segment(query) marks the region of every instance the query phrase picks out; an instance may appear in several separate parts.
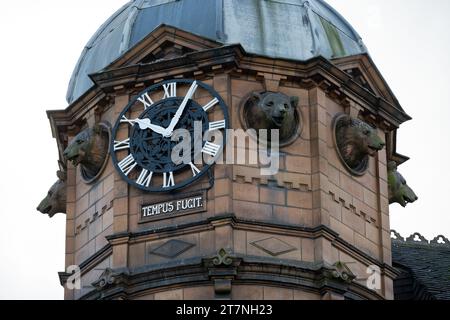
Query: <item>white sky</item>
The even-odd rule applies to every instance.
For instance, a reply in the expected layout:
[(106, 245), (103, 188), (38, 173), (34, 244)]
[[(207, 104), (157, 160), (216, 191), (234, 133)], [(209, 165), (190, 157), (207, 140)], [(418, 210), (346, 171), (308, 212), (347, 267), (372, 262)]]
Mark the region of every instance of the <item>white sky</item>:
[[(72, 1), (50, 0), (7, 1), (0, 10), (0, 37), (2, 45), (0, 52), (0, 103), (3, 113), (0, 134), (2, 138), (0, 189), (0, 299), (63, 299), (63, 291), (56, 272), (64, 270), (65, 216), (59, 215), (51, 220), (37, 212), (35, 208), (56, 179), (57, 151), (45, 111), (51, 109), (62, 109), (66, 107), (65, 94), (72, 71), (84, 46), (97, 28), (123, 4), (125, 0), (84, 0)], [(404, 108), (415, 119), (402, 126), (399, 132), (398, 151), (411, 157), (410, 161), (401, 167), (400, 171), (419, 196), (420, 200), (404, 209), (397, 205), (391, 205), (391, 225), (405, 237), (418, 230), (429, 239), (439, 234), (450, 236), (450, 207), (447, 201), (450, 177), (449, 127), (450, 123), (450, 37), (447, 32), (450, 28), (450, 0), (328, 0), (354, 27), (362, 37), (375, 62)]]

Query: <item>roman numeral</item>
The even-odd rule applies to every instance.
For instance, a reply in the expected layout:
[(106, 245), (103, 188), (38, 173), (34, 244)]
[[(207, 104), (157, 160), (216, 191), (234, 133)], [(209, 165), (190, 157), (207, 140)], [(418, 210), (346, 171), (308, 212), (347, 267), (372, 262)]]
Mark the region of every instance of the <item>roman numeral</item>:
[(153, 105), (154, 103), (153, 101), (148, 94), (149, 93), (144, 93), (139, 99), (138, 97), (138, 101), (139, 101), (144, 104), (144, 108), (145, 110)]
[(171, 172), (168, 174), (164, 172), (163, 175), (163, 188), (167, 188), (172, 187), (175, 185), (173, 172)]
[(226, 123), (225, 119), (220, 121), (212, 122), (209, 125), (209, 130), (212, 131), (221, 129), (225, 129)]
[(132, 126), (136, 123), (135, 122), (131, 120), (129, 120), (125, 115), (123, 116), (122, 117), (120, 121), (122, 123), (127, 123)]
[(201, 172), (192, 162), (190, 164), (192, 172), (194, 177)]
[(124, 150), (125, 149), (129, 149), (130, 147), (130, 138), (127, 139), (123, 141), (114, 141), (114, 151)]
[(176, 97), (177, 91), (177, 84), (175, 81), (174, 83), (170, 83), (166, 84), (163, 85), (164, 91), (165, 93), (163, 99)]
[(131, 153), (130, 155), (125, 158), (120, 162), (118, 164), (119, 167), (122, 172), (127, 176), (131, 173), (131, 171), (135, 168), (137, 164), (135, 160), (132, 155)]
[(203, 153), (210, 155), (214, 157), (217, 155), (221, 147), (220, 145), (216, 145), (216, 144), (210, 142), (206, 142), (206, 143), (202, 150)]
[(136, 182), (140, 185), (148, 188), (150, 185), (152, 179), (153, 173), (148, 171), (149, 170), (143, 169), (138, 178)]
[(217, 104), (220, 101), (216, 98), (214, 98), (214, 99), (204, 106), (203, 105), (203, 110), (206, 112)]

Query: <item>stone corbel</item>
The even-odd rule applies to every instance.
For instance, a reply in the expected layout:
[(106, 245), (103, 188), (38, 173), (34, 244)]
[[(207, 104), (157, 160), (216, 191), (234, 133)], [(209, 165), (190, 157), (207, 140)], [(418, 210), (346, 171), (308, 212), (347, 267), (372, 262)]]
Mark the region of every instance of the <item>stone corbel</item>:
[(320, 78), (315, 80), (317, 84), (317, 86), (323, 90), (331, 99), (335, 100), (338, 104), (342, 105), (345, 109), (349, 108), (351, 103), (347, 96), (346, 95), (337, 84), (331, 82), (325, 79)]
[[(100, 294), (100, 299), (104, 299), (108, 295), (107, 291), (121, 285), (127, 285), (127, 278), (129, 274), (128, 269), (120, 269), (114, 270), (110, 268), (106, 268), (102, 274), (100, 275), (99, 279), (93, 282), (92, 285)], [(118, 290), (114, 290), (114, 295), (117, 296), (117, 293), (123, 291), (120, 287)]]
[(340, 301), (345, 300), (344, 296), (342, 294), (338, 294), (334, 292), (329, 291), (322, 295), (322, 299), (320, 300), (327, 301)]
[(232, 289), (232, 281), (236, 278), (237, 272), (237, 267), (241, 264), (241, 259), (236, 258), (231, 256), (227, 250), (222, 248), (218, 251), (217, 255), (211, 258), (204, 259), (203, 263), (208, 270), (208, 274), (210, 279), (213, 283), (215, 292), (217, 298), (229, 299)]
[(279, 91), (280, 81), (282, 80), (286, 80), (287, 78), (286, 76), (276, 75), (277, 74), (263, 73), (259, 72), (258, 74), (257, 72), (257, 77), (262, 77), (264, 81), (264, 85), (265, 91), (270, 92), (277, 92)]
[(330, 279), (338, 280), (339, 281), (348, 284), (352, 283), (355, 279), (356, 277), (345, 263), (338, 261), (329, 268), (324, 269), (324, 274), (325, 278)]

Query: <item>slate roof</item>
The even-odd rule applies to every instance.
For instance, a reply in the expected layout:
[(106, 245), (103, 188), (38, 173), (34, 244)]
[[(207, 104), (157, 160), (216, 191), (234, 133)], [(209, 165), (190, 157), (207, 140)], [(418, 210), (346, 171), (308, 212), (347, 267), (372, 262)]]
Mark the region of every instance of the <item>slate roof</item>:
[(394, 289), (395, 299), (402, 300), (427, 300), (431, 299), (446, 300), (450, 300), (450, 241), (441, 235), (430, 241), (426, 240), (424, 237), (417, 233), (405, 239), (393, 230), (392, 249), (393, 261), (393, 265), (402, 273), (394, 282)]

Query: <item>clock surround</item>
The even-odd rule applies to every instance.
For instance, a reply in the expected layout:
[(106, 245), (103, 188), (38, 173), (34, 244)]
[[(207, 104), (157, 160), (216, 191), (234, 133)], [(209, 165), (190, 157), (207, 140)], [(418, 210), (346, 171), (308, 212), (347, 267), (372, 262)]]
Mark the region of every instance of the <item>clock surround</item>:
[[(128, 184), (147, 192), (169, 192), (185, 188), (209, 172), (215, 161), (220, 155), (226, 143), (226, 134), (222, 134), (222, 141), (209, 142), (203, 135), (209, 135), (218, 130), (226, 131), (229, 127), (229, 121), (228, 108), (220, 95), (210, 86), (200, 81), (184, 79), (174, 79), (161, 82), (147, 88), (130, 101), (120, 114), (112, 131), (111, 148), (111, 155), (115, 167), (121, 176)], [(174, 149), (179, 141), (173, 139), (175, 131), (180, 129), (187, 130), (190, 136), (191, 153), (189, 157), (190, 162), (174, 163), (171, 156)], [(199, 104), (194, 97), (195, 93), (199, 88), (204, 90), (212, 97), (207, 104)], [(195, 150), (196, 143), (195, 122), (200, 122), (202, 131), (202, 150)], [(129, 126), (128, 136), (125, 140), (117, 138), (124, 126)], [(177, 97), (179, 88), (191, 86), (184, 97)], [(223, 118), (218, 121), (213, 121), (213, 113), (217, 108), (222, 114)], [(176, 175), (185, 173), (191, 171), (192, 176), (184, 174), (183, 179), (180, 183), (175, 179)], [(157, 175), (162, 176), (162, 185), (157, 185)], [(138, 118), (131, 120), (129, 115), (139, 113)], [(213, 158), (203, 161), (203, 154)], [(155, 99), (162, 93), (162, 98)]]

